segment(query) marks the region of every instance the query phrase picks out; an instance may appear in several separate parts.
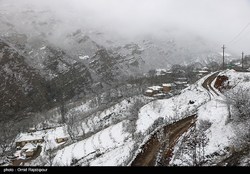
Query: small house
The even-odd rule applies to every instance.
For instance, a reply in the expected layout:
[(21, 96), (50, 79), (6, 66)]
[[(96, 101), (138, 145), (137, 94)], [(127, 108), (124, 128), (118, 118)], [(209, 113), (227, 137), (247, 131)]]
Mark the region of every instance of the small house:
[(165, 93), (167, 93), (171, 91), (171, 84), (162, 84), (164, 94)]
[(153, 90), (148, 89), (148, 90), (145, 91), (145, 95), (147, 96), (151, 96), (149, 97), (153, 96)]
[[(20, 134), (16, 140), (16, 147), (20, 146), (21, 148), (25, 146), (28, 143), (32, 143), (36, 144), (39, 143), (43, 143), (44, 141), (44, 137), (38, 130), (37, 132), (23, 133)], [(38, 132), (40, 133), (37, 133)]]
[(209, 72), (210, 71), (208, 67), (204, 67), (200, 70)]
[(40, 139), (34, 139), (24, 140), (16, 141), (16, 147), (20, 146), (21, 147), (25, 146), (27, 143), (35, 143), (35, 144), (39, 143), (43, 143), (44, 141), (44, 139), (42, 138), (38, 138)]
[(187, 78), (183, 77), (179, 78), (177, 78), (175, 82), (174, 82), (176, 86), (176, 89), (183, 89), (188, 86), (188, 82)]
[(60, 138), (56, 138), (56, 142), (59, 143), (66, 142), (68, 139), (68, 137), (62, 137)]
[(243, 64), (249, 66), (250, 64), (250, 55), (246, 55), (243, 61), (245, 63)]
[(154, 97), (158, 98), (156, 99), (161, 99), (165, 98), (165, 94), (163, 93), (157, 93), (159, 94), (155, 94)]
[(188, 83), (184, 81), (176, 81), (174, 82), (176, 86), (176, 89), (182, 89), (188, 86)]
[(33, 127), (28, 129), (28, 133), (35, 132), (36, 132), (36, 128)]
[(30, 149), (29, 149), (25, 151), (25, 156), (28, 157), (32, 157), (34, 154), (34, 150)]
[(28, 143), (20, 150), (26, 155), (24, 156), (29, 157), (33, 156), (35, 151), (37, 150), (37, 146), (34, 144), (32, 143)]
[(163, 87), (159, 86), (151, 86), (153, 87), (148, 87), (148, 89), (153, 91), (153, 95), (156, 94), (157, 94), (163, 91)]

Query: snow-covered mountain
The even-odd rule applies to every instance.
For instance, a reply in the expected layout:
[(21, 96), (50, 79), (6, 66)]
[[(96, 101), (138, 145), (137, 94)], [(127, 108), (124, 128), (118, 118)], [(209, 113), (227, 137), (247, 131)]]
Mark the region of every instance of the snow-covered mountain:
[[(233, 101), (228, 102), (227, 93), (234, 92), (233, 89), (245, 88), (249, 91), (249, 73), (242, 73), (231, 70), (212, 72), (183, 90), (176, 89), (175, 80), (179, 78), (186, 80), (186, 76), (191, 76), (196, 80), (196, 73), (203, 68), (203, 72), (208, 73), (207, 69), (217, 70), (222, 61), (221, 49), (211, 41), (193, 33), (179, 29), (169, 29), (160, 31), (153, 34), (145, 33), (130, 36), (93, 26), (83, 20), (66, 15), (52, 9), (24, 4), (20, 8), (17, 4), (4, 2), (0, 7), (0, 123), (3, 129), (0, 133), (0, 151), (3, 155), (6, 150), (12, 152), (11, 147), (17, 148), (12, 161), (15, 165), (42, 165), (75, 166), (124, 166), (138, 164), (149, 165), (159, 165), (163, 161), (167, 165), (227, 165), (227, 161), (241, 165), (249, 165), (249, 149), (243, 145), (241, 136), (248, 137), (249, 121), (238, 123), (234, 117)], [(143, 95), (149, 85), (154, 85), (159, 82), (173, 85), (173, 92), (161, 99)], [(227, 62), (235, 57), (230, 51), (225, 54)], [(36, 152), (32, 159), (27, 159), (31, 147)], [(189, 70), (184, 71), (180, 65), (192, 65)], [(164, 136), (170, 143), (171, 147), (165, 148), (167, 141), (161, 141)], [(6, 165), (8, 160), (0, 158), (0, 165)], [(231, 158), (238, 153), (242, 155), (232, 162)], [(163, 153), (167, 155), (168, 162), (164, 161)], [(218, 86), (221, 77), (225, 77), (224, 81)], [(155, 71), (156, 75), (150, 75), (150, 70)], [(156, 154), (147, 156), (148, 151)], [(176, 73), (170, 70), (175, 70), (172, 65), (176, 66)], [(232, 118), (228, 118), (232, 110)], [(182, 73), (189, 71), (189, 75)]]
[[(150, 142), (154, 135), (158, 135), (158, 141), (161, 142), (161, 129), (166, 126), (187, 124), (184, 120), (192, 115), (196, 115), (196, 119), (192, 121), (192, 125), (182, 132), (176, 140), (168, 139), (176, 143), (172, 144), (173, 150), (168, 165), (188, 166), (199, 165), (249, 165), (249, 148), (244, 144), (247, 140), (241, 137), (249, 136), (249, 118), (244, 122), (239, 122), (232, 104), (230, 119), (226, 96), (230, 91), (243, 88), (248, 90), (249, 78), (250, 74), (244, 72), (240, 73), (233, 70), (221, 71), (223, 72), (211, 73), (204, 77), (194, 84), (181, 91), (179, 95), (166, 99), (152, 101), (140, 108), (137, 116), (130, 116), (135, 112), (134, 104), (138, 105), (139, 101), (143, 101), (148, 98), (141, 96), (126, 99), (117, 104), (89, 117), (86, 117), (73, 127), (76, 137), (75, 142), (61, 144), (55, 144), (54, 139), (47, 140), (40, 145), (44, 148), (53, 147), (53, 151), (43, 150), (38, 158), (24, 164), (27, 165), (88, 166), (117, 166), (134, 165), (133, 161), (137, 160), (137, 156), (144, 152), (145, 161), (139, 161), (143, 164), (147, 164), (147, 160), (151, 160), (155, 165), (160, 158), (157, 154), (147, 156), (147, 151), (159, 152), (153, 148), (159, 145), (151, 146)], [(76, 112), (84, 114), (91, 109), (89, 102), (76, 107), (68, 111), (67, 115), (73, 117)], [(23, 137), (30, 137), (29, 133), (22, 133), (16, 138)], [(59, 128), (52, 128), (52, 131), (61, 130), (59, 125)], [(60, 137), (60, 132), (54, 134)], [(171, 132), (166, 132), (166, 135), (171, 134)], [(144, 144), (148, 144), (145, 149)], [(224, 77), (224, 81), (220, 80)], [(64, 130), (69, 132), (69, 129)]]
[[(220, 52), (220, 47), (216, 48), (212, 42), (192, 33), (180, 30), (172, 30), (161, 31), (156, 34), (143, 34), (132, 37), (127, 37), (117, 33), (99, 29), (84, 25), (84, 23), (75, 23), (66, 17), (64, 21), (62, 19), (60, 15), (48, 8), (47, 10), (42, 10), (37, 7), (22, 6), (22, 8), (15, 7), (15, 4), (6, 4), (2, 9), (0, 20), (1, 24), (1, 37), (7, 37), (21, 48), (29, 48), (35, 46), (37, 50), (47, 45), (53, 45), (54, 47), (62, 49), (72, 59), (78, 61), (79, 56), (89, 56), (88, 63), (99, 49), (105, 49), (112, 54), (118, 55), (124, 62), (126, 69), (125, 73), (135, 72), (146, 71), (157, 68), (168, 68), (173, 64), (189, 64), (196, 61), (207, 61), (212, 59), (217, 62), (221, 62), (220, 55), (217, 53)], [(38, 59), (33, 57), (31, 62), (39, 66), (33, 61)], [(33, 50), (27, 49), (28, 53)], [(32, 54), (36, 54), (35, 49)], [(122, 63), (120, 59), (119, 63)]]

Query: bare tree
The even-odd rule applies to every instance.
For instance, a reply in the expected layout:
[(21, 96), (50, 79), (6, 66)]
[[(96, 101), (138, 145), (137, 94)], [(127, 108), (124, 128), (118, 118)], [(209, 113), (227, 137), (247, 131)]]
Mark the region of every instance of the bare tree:
[(66, 112), (65, 101), (65, 96), (64, 92), (60, 92), (63, 94), (59, 94), (59, 100), (60, 106), (61, 118), (61, 122), (64, 123), (66, 122), (66, 120), (65, 116), (67, 111)]
[(129, 114), (128, 119), (131, 122), (128, 124), (126, 124), (125, 128), (125, 132), (126, 130), (127, 132), (132, 134), (133, 137), (136, 127), (136, 122), (138, 118), (138, 113), (141, 107), (145, 104), (141, 99), (137, 98), (136, 97), (135, 101), (128, 101), (130, 102), (134, 102), (132, 106), (129, 108), (129, 112), (130, 116)]
[(1, 122), (0, 124), (1, 128), (0, 139), (0, 149), (1, 147), (0, 151), (0, 153), (1, 151), (0, 156), (2, 156), (2, 157), (12, 153), (13, 151), (15, 138), (14, 138), (12, 133), (12, 129), (14, 126), (10, 123)]
[(243, 88), (235, 88), (230, 90), (225, 93), (227, 103), (233, 107), (232, 109), (233, 113), (232, 113), (234, 118), (231, 118), (235, 121), (241, 121), (239, 122), (245, 121), (249, 119), (250, 111), (250, 93), (249, 89)]
[(183, 138), (181, 143), (180, 143), (178, 151), (176, 152), (177, 156), (174, 158), (179, 159), (183, 162), (183, 165), (194, 166), (201, 166), (206, 162), (205, 159), (205, 146), (206, 146), (208, 142), (208, 138), (205, 131), (211, 126), (211, 123), (207, 121), (200, 121), (200, 123), (199, 125), (192, 128), (190, 130)]
[(169, 151), (170, 143), (170, 132), (165, 133), (164, 128), (162, 128), (157, 132), (157, 136), (159, 143), (160, 141), (160, 147), (158, 152), (156, 156), (155, 166), (163, 166), (167, 165), (167, 159), (164, 157), (166, 157), (165, 153), (168, 149)]
[(241, 147), (247, 146), (250, 141), (250, 93), (249, 89), (245, 88), (235, 88), (230, 90), (224, 95), (226, 95), (227, 101), (232, 107), (232, 118), (234, 126), (234, 131), (236, 135), (234, 143), (236, 147), (243, 148)]
[(68, 114), (66, 119), (67, 129), (69, 135), (72, 141), (75, 142), (77, 137), (78, 131), (77, 127), (77, 123), (78, 123), (74, 114)]
[(47, 161), (50, 167), (51, 166), (53, 165), (53, 159), (54, 157), (52, 149), (48, 149), (46, 152), (47, 157)]
[(156, 70), (152, 69), (148, 71), (149, 78), (150, 77), (154, 77), (156, 74)]

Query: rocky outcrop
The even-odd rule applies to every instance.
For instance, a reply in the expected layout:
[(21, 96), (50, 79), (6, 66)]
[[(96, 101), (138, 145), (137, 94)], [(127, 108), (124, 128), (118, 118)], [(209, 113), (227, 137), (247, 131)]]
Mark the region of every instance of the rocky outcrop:
[(14, 48), (12, 48), (7, 44), (0, 40), (0, 82), (1, 80), (0, 87), (0, 111), (1, 119), (10, 117), (21, 111), (37, 111), (44, 108), (48, 103), (48, 96), (45, 84), (45, 80), (38, 74), (36, 70), (28, 65), (25, 61), (24, 57), (17, 52)]

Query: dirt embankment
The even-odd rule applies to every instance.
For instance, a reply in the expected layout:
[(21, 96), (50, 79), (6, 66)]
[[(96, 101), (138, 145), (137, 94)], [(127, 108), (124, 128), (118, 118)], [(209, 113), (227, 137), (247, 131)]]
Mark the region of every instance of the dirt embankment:
[(142, 152), (138, 154), (134, 160), (131, 164), (131, 166), (147, 166), (164, 165), (168, 165), (172, 156), (173, 147), (174, 147), (178, 140), (178, 138), (192, 126), (195, 124), (196, 119), (196, 115), (192, 115), (175, 123), (166, 126), (154, 133), (150, 139), (142, 146)]
[(223, 75), (221, 76), (217, 76), (214, 86), (216, 88), (221, 92), (223, 92), (223, 90), (228, 89), (230, 89), (231, 88), (229, 84), (228, 77)]

